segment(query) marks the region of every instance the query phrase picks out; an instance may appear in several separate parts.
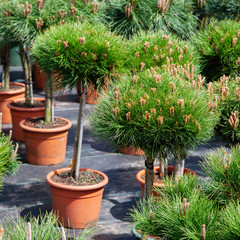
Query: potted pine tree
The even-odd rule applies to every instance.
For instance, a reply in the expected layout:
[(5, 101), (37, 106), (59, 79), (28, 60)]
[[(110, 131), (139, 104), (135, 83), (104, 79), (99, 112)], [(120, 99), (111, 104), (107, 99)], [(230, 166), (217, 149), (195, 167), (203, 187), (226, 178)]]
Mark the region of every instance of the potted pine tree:
[[(51, 185), (53, 209), (58, 212), (60, 221), (66, 226), (73, 228), (83, 228), (87, 226), (96, 224), (99, 215), (103, 190), (108, 181), (107, 176), (103, 173), (90, 169), (80, 169), (80, 160), (83, 130), (83, 113), (85, 102), (86, 88), (89, 83), (94, 85), (98, 88), (109, 85), (111, 79), (116, 78), (121, 67), (124, 56), (123, 43), (121, 38), (110, 33), (104, 26), (97, 24), (90, 24), (88, 21), (83, 23), (67, 23), (62, 26), (55, 26), (51, 28), (37, 38), (31, 50), (33, 59), (38, 62), (47, 73), (51, 72), (53, 69), (63, 77), (60, 82), (63, 86), (74, 87), (79, 84), (79, 89), (80, 101), (77, 127), (74, 146), (74, 155), (72, 161), (71, 168), (65, 168), (50, 172), (47, 176), (47, 182)], [(91, 183), (85, 186), (81, 181), (87, 182), (86, 177), (93, 178), (95, 183)], [(71, 181), (73, 186), (67, 183), (60, 183), (59, 178), (61, 182)]]
[(167, 71), (159, 72), (152, 68), (152, 69), (133, 76), (128, 76), (122, 79), (121, 83), (117, 84), (101, 101), (92, 115), (90, 120), (94, 133), (104, 138), (110, 138), (115, 145), (124, 147), (133, 146), (136, 148), (140, 147), (146, 153), (145, 164), (146, 168), (145, 175), (145, 198), (149, 197), (151, 193), (153, 182), (153, 176), (154, 162), (155, 158), (161, 159), (165, 159), (167, 154), (172, 154), (174, 158), (174, 169), (173, 174), (176, 180), (184, 174), (184, 162), (186, 155), (186, 150), (199, 144), (205, 142), (213, 136), (215, 126), (218, 118), (215, 109), (218, 106), (210, 102), (207, 92), (203, 86), (203, 80), (200, 75), (196, 78), (190, 78), (187, 82), (182, 73), (178, 73), (177, 67)]

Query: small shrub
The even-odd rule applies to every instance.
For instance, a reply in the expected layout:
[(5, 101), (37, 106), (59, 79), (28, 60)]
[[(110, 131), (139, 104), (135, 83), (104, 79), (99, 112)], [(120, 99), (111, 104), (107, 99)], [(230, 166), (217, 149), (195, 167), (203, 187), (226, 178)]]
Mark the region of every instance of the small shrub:
[[(133, 209), (130, 215), (133, 220), (133, 224), (137, 230), (141, 230), (142, 233), (153, 236), (157, 236), (173, 240), (186, 239), (190, 240), (209, 239), (214, 239), (212, 237), (214, 233), (214, 226), (217, 216), (217, 212), (213, 201), (209, 201), (208, 197), (204, 195), (197, 189), (190, 191), (188, 199), (177, 196), (179, 195), (171, 196), (171, 201), (167, 198), (154, 199), (150, 198), (147, 204), (140, 202), (137, 208)], [(205, 238), (201, 238), (204, 234)]]
[(239, 179), (240, 173), (240, 146), (239, 145), (231, 148), (231, 154), (226, 152), (228, 151), (224, 148), (222, 148), (216, 152), (211, 152), (205, 157), (203, 162), (200, 163), (200, 165), (206, 175), (209, 179), (208, 184), (205, 184), (204, 190), (209, 196), (217, 201), (221, 205), (225, 205), (230, 202), (238, 200), (240, 197), (240, 183)]
[(199, 32), (194, 38), (194, 42), (200, 54), (200, 63), (202, 70), (202, 75), (206, 76), (207, 81), (215, 81), (225, 74), (226, 76), (230, 75), (233, 77), (238, 76), (240, 69), (240, 57), (239, 59), (240, 51), (240, 43), (239, 39), (240, 33), (240, 23), (236, 21), (226, 20), (220, 22), (214, 21), (209, 24), (206, 29)]

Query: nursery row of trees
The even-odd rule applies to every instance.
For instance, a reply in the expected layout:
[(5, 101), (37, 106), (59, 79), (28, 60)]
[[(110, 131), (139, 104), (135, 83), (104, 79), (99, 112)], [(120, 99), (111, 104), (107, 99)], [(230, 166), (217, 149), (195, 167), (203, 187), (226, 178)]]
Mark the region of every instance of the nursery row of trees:
[[(25, 99), (31, 101), (31, 75), (32, 61), (39, 64), (48, 75), (46, 91), (46, 99), (52, 99), (53, 85), (51, 75), (53, 71), (59, 76), (55, 84), (71, 88), (78, 86), (78, 91), (81, 97), (78, 128), (82, 127), (81, 121), (85, 95), (87, 86), (93, 85), (102, 93), (99, 103), (90, 118), (91, 126), (95, 134), (112, 141), (115, 146), (141, 148), (145, 153), (146, 158), (145, 197), (146, 202), (133, 215), (140, 231), (158, 236), (151, 228), (156, 228), (161, 237), (172, 239), (228, 239), (226, 238), (211, 238), (215, 232), (212, 227), (221, 202), (213, 202), (197, 188), (196, 180), (192, 186), (187, 177), (188, 190), (178, 195), (172, 186), (173, 194), (167, 193), (165, 205), (150, 198), (153, 182), (153, 169), (155, 158), (161, 162), (161, 176), (167, 175), (167, 159), (173, 157), (175, 166), (173, 174), (180, 187), (184, 170), (184, 162), (188, 149), (210, 140), (216, 132), (224, 136), (229, 143), (234, 144), (239, 143), (240, 133), (238, 110), (240, 98), (239, 87), (240, 41), (240, 25), (238, 21), (239, 1), (196, 1), (170, 0), (148, 1), (140, 0), (130, 1), (110, 0), (101, 2), (91, 1), (38, 1), (34, 0), (24, 1), (8, 0), (0, 3), (0, 36), (4, 42), (14, 42), (18, 43), (25, 74), (26, 92)], [(228, 171), (233, 165), (234, 181), (233, 188), (236, 194), (239, 188), (236, 176), (238, 168), (233, 160), (228, 162), (225, 156), (219, 157), (224, 164), (224, 178), (219, 182), (229, 187), (233, 180), (225, 183), (225, 178), (230, 176)], [(75, 152), (72, 166), (72, 174), (79, 168), (79, 152)], [(46, 107), (45, 122), (53, 121), (50, 105)], [(191, 209), (198, 211), (199, 220), (190, 219)], [(168, 210), (173, 214), (167, 215), (162, 208), (167, 206), (177, 211)], [(184, 200), (179, 211), (178, 205), (184, 196), (190, 202), (188, 206)], [(167, 222), (171, 222), (175, 229), (169, 234)], [(212, 178), (211, 187), (217, 189), (216, 179)], [(239, 199), (224, 190), (229, 199)], [(230, 206), (239, 208), (238, 202)], [(221, 191), (216, 199), (223, 195)], [(78, 143), (74, 149), (79, 150)], [(160, 211), (157, 217), (156, 209)], [(76, 139), (81, 142), (77, 134)], [(174, 221), (166, 219), (172, 217)], [(178, 188), (177, 182), (173, 184)], [(238, 231), (236, 238), (240, 237)], [(191, 216), (196, 216), (194, 211)]]

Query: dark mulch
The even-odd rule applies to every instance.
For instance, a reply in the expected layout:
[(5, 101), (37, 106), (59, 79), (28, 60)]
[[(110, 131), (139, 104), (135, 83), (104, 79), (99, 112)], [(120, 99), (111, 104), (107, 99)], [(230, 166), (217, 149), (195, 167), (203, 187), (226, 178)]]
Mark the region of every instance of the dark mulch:
[(12, 106), (26, 108), (36, 108), (43, 107), (45, 106), (45, 102), (44, 100), (42, 101), (38, 101), (34, 100), (33, 103), (34, 104), (26, 104), (25, 101), (20, 101), (11, 103)]
[(29, 127), (45, 129), (62, 127), (63, 126), (67, 125), (67, 121), (64, 120), (59, 118), (55, 118), (53, 122), (49, 123), (45, 123), (43, 117), (38, 117), (40, 118), (28, 119), (26, 120), (24, 124), (25, 125)]
[(99, 183), (104, 179), (103, 176), (91, 171), (80, 171), (79, 174), (79, 178), (76, 182), (70, 175), (70, 171), (66, 171), (68, 172), (63, 172), (59, 174), (54, 175), (51, 179), (55, 182), (66, 185), (81, 186), (86, 186), (93, 185)]

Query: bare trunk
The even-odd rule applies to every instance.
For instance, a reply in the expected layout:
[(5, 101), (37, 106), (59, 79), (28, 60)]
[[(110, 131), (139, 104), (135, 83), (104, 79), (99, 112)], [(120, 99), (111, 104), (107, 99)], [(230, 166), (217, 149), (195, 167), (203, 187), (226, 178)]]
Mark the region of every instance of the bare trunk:
[(147, 159), (145, 161), (145, 165), (146, 169), (145, 174), (145, 178), (144, 195), (144, 200), (147, 201), (147, 200), (150, 196), (152, 191), (153, 183), (153, 179), (154, 175), (153, 171), (154, 165), (154, 159), (147, 157)]
[(27, 53), (27, 52), (22, 45), (19, 45), (20, 55), (21, 60), (23, 68), (25, 79), (25, 103), (28, 105), (32, 105), (33, 103), (33, 93), (32, 76), (32, 63)]
[(2, 62), (3, 67), (2, 80), (2, 89), (6, 89), (5, 90), (10, 88), (10, 74), (9, 70), (10, 64), (10, 43), (8, 43), (4, 45), (3, 50)]
[(53, 100), (53, 84), (52, 73), (48, 73), (46, 74), (45, 91), (45, 121), (46, 123), (50, 123), (50, 122), (54, 121)]
[(86, 87), (83, 81), (81, 81), (78, 93), (80, 96), (80, 103), (79, 107), (78, 120), (75, 138), (74, 147), (74, 154), (72, 162), (71, 171), (71, 175), (76, 181), (79, 177), (79, 171), (80, 167), (82, 143), (83, 131), (84, 112), (86, 100)]
[(179, 159), (175, 159), (174, 171), (173, 175), (175, 180), (177, 180), (181, 177), (183, 176), (184, 172), (185, 158), (177, 158)]

